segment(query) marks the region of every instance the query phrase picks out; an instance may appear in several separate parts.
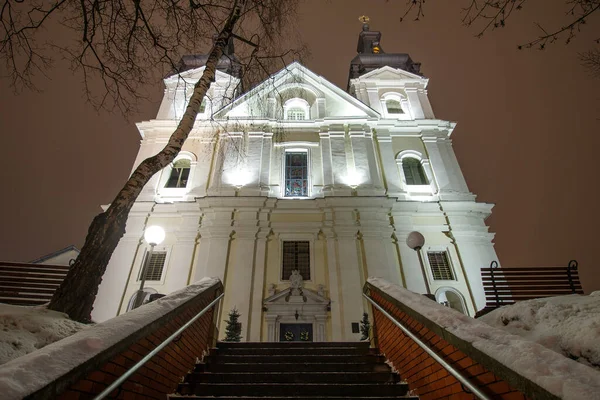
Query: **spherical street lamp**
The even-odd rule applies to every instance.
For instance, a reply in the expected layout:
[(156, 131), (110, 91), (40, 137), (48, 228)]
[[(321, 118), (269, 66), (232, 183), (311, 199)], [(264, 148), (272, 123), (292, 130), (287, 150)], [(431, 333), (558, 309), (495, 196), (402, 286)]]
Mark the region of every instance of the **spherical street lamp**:
[(158, 245), (164, 241), (165, 237), (165, 232), (163, 228), (159, 226), (154, 225), (146, 228), (144, 232), (144, 238), (146, 242), (150, 245), (150, 249), (147, 254), (144, 263), (141, 276), (141, 280), (140, 287), (137, 293), (136, 299), (133, 307), (134, 309), (142, 305), (145, 295), (144, 288), (149, 262), (152, 256), (154, 247)]
[(407, 236), (406, 243), (411, 249), (416, 250), (424, 281), (428, 294), (431, 293), (427, 278), (427, 275), (425, 271), (425, 267), (422, 258), (421, 251), (420, 251), (423, 247), (425, 243), (425, 238), (420, 232), (414, 231)]

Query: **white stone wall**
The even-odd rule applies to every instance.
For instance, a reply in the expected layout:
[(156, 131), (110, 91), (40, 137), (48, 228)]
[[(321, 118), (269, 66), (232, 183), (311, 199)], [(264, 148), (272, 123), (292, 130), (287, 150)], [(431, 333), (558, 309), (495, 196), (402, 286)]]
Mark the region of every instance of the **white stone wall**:
[[(206, 276), (221, 278), (226, 289), (220, 319), (234, 306), (240, 310), (244, 338), (255, 342), (273, 336), (277, 321), (267, 321), (262, 302), (273, 293), (288, 289), (289, 283), (281, 278), (281, 240), (310, 240), (312, 277), (304, 286), (330, 299), (327, 322), (319, 321), (321, 331), (325, 325), (327, 340), (357, 340), (360, 335), (351, 333), (351, 323), (359, 321), (363, 312), (370, 310), (362, 298), (362, 288), (368, 276), (377, 276), (418, 293), (436, 295), (440, 300), (448, 289), (459, 297), (465, 313), (472, 315), (486, 303), (479, 270), (497, 259), (490, 234), (484, 222), (493, 205), (478, 203), (469, 191), (453, 151), (450, 137), (457, 124), (435, 119), (426, 93), (427, 79), (385, 67), (350, 82), (355, 99), (296, 63), (273, 79), (284, 99), (306, 92), (310, 115), (306, 121), (274, 120), (284, 102), (270, 94), (273, 88), (266, 83), (217, 112), (212, 107), (213, 121), (201, 115), (179, 157), (191, 159), (192, 168), (186, 188), (164, 189), (171, 167), (153, 177), (140, 196), (128, 220), (127, 231), (112, 258), (100, 289), (92, 318), (101, 321), (126, 311), (128, 302), (139, 286), (138, 279), (146, 246), (140, 239), (147, 224), (163, 225), (168, 235), (161, 248), (169, 254), (162, 279), (145, 283), (160, 293), (170, 293)], [(156, 119), (137, 124), (143, 139), (134, 166), (160, 150), (175, 127), (181, 105), (178, 99), (178, 81), (168, 79), (166, 94)], [(290, 149), (308, 152), (310, 193), (307, 199), (284, 199), (284, 153)], [(455, 279), (450, 281), (434, 281), (427, 259), (427, 251), (447, 251)], [(401, 165), (404, 156), (417, 157), (429, 180), (429, 185), (407, 185)], [(217, 98), (229, 90), (222, 73), (211, 90), (212, 105), (229, 103)], [(426, 245), (418, 252), (409, 248), (405, 241), (412, 230), (423, 233)], [(388, 115), (385, 106), (386, 95), (401, 99), (404, 115)], [(199, 71), (187, 71), (192, 76), (198, 76)], [(292, 81), (286, 75), (295, 74)]]

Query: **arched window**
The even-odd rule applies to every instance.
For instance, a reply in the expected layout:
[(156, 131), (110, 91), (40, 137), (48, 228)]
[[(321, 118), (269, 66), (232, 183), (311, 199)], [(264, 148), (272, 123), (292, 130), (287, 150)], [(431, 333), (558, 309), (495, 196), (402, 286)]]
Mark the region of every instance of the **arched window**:
[(386, 100), (386, 108), (388, 113), (391, 114), (403, 114), (404, 112), (401, 106), (401, 105), (400, 101), (394, 98)]
[(309, 119), (309, 114), (310, 108), (309, 103), (305, 100), (301, 98), (292, 98), (283, 104), (284, 118), (287, 120), (305, 120)]
[(429, 183), (421, 162), (416, 158), (410, 157), (406, 157), (402, 159), (402, 169), (404, 173), (405, 180), (407, 185), (428, 185)]
[(191, 168), (191, 161), (186, 158), (175, 161), (173, 164), (169, 178), (166, 184), (165, 183), (165, 188), (185, 188), (187, 185), (190, 172)]

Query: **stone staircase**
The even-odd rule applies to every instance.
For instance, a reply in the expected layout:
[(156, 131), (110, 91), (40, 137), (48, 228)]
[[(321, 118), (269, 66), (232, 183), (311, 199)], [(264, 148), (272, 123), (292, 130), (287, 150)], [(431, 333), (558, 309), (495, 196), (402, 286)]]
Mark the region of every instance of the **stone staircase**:
[(375, 349), (369, 349), (369, 343), (359, 342), (323, 342), (233, 343), (219, 342), (217, 348), (213, 349), (179, 385), (176, 393), (169, 395), (169, 399), (253, 399), (257, 398), (274, 399), (326, 399), (330, 400), (346, 398), (363, 399), (415, 399), (418, 397), (407, 395), (408, 389), (407, 384), (399, 382), (400, 378), (385, 362), (385, 358)]

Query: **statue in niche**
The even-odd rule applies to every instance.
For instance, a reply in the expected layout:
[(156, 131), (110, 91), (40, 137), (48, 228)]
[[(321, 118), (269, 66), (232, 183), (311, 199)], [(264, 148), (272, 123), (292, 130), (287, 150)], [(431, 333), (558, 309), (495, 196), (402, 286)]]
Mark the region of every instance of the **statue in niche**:
[(276, 292), (276, 288), (275, 284), (272, 284), (272, 283), (268, 285), (268, 294), (269, 296), (273, 296)]
[(303, 284), (303, 278), (300, 274), (298, 270), (293, 270), (291, 275), (289, 279), (290, 281), (290, 290), (292, 295), (300, 295), (302, 294)]
[(323, 284), (319, 284), (317, 287), (317, 294), (322, 297), (326, 296), (325, 295), (325, 286)]

